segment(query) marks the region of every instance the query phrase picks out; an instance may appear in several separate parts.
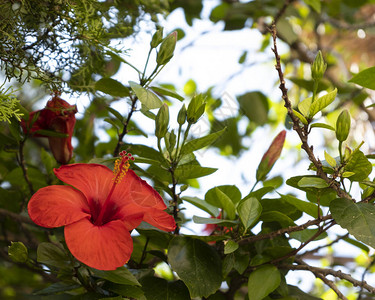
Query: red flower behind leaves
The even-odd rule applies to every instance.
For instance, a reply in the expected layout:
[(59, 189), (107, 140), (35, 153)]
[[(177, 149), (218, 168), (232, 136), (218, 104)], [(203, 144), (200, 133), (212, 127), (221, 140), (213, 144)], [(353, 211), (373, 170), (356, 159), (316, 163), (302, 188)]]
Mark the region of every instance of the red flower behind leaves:
[[(71, 140), (73, 133), (76, 120), (75, 117), (77, 110), (75, 105), (71, 105), (67, 102), (59, 97), (58, 93), (55, 94), (52, 99), (48, 101), (44, 109), (35, 111), (30, 113), (28, 123), (22, 120), (21, 124), (25, 133), (29, 133), (37, 137), (48, 137), (50, 148), (56, 160), (57, 161), (62, 164), (67, 164), (72, 157), (73, 149), (71, 144)], [(67, 134), (69, 137), (58, 137), (48, 136), (40, 132), (42, 130), (47, 130)], [(35, 114), (38, 114), (36, 121), (30, 126)]]
[(173, 217), (164, 211), (167, 207), (159, 194), (149, 185), (135, 174), (132, 170), (128, 170), (129, 166), (128, 160), (133, 158), (124, 151), (121, 155), (121, 159), (116, 162), (114, 174), (110, 169), (105, 166), (97, 164), (74, 164), (63, 166), (53, 171), (60, 180), (72, 186), (53, 185), (40, 189), (32, 197), (28, 205), (28, 211), (31, 219), (38, 225), (49, 228), (65, 226), (64, 232), (66, 243), (73, 256), (90, 267), (102, 270), (113, 270), (125, 264), (130, 258), (133, 248), (132, 239), (129, 232), (135, 228), (144, 221), (162, 230), (169, 231), (174, 230), (176, 225)]

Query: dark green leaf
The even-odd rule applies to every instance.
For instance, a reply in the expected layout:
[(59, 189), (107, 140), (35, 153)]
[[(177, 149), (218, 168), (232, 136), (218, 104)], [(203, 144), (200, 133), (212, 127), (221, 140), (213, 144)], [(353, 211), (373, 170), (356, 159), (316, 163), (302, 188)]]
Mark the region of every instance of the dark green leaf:
[(117, 80), (110, 78), (103, 78), (96, 82), (94, 88), (97, 90), (115, 97), (125, 97), (129, 96), (129, 89)]
[(193, 216), (193, 221), (197, 224), (214, 224), (222, 226), (226, 226), (228, 227), (233, 226), (238, 224), (238, 222), (236, 221), (222, 219), (212, 218), (208, 218), (196, 216)]
[(50, 295), (62, 292), (69, 291), (76, 289), (80, 287), (82, 287), (78, 284), (69, 284), (61, 282), (57, 282), (52, 284), (46, 288), (38, 291), (34, 292), (35, 295)]
[(372, 170), (372, 165), (371, 163), (362, 152), (358, 150), (352, 156), (349, 161), (346, 165), (344, 169), (347, 172), (354, 172), (355, 174), (349, 177), (349, 180), (354, 181), (362, 181), (366, 179), (370, 174)]
[[(230, 193), (231, 191), (227, 189), (229, 188), (224, 189), (225, 186), (218, 186), (220, 187), (215, 187), (211, 189), (207, 192), (205, 196), (205, 200), (209, 203), (217, 207), (222, 208), (231, 220), (235, 219), (236, 212), (235, 211), (235, 201), (233, 196), (234, 195)], [(229, 187), (233, 187), (233, 191), (235, 188), (239, 192), (237, 188), (233, 186)], [(241, 198), (241, 194), (239, 194), (239, 199)]]
[(296, 286), (288, 285), (289, 295), (293, 297), (289, 300), (322, 300), (322, 298), (318, 298), (314, 296), (312, 296), (304, 292)]
[(351, 200), (340, 198), (332, 201), (330, 205), (330, 209), (333, 217), (338, 224), (345, 229), (358, 240), (372, 247), (375, 247), (375, 205), (368, 203), (353, 203)]
[(170, 282), (161, 278), (151, 277), (147, 277), (141, 280), (142, 288), (147, 299), (148, 300), (191, 300), (190, 296), (189, 291), (185, 284), (181, 280)]
[(326, 188), (329, 186), (325, 180), (319, 177), (303, 177), (299, 180), (298, 185), (300, 187), (305, 188), (307, 187), (312, 188), (316, 188), (320, 189), (322, 188)]
[(215, 142), (226, 130), (226, 128), (223, 129), (219, 131), (190, 141), (185, 144), (181, 150), (181, 154), (187, 154), (205, 147), (209, 146)]
[(226, 242), (224, 248), (224, 254), (229, 254), (235, 251), (239, 248), (239, 244), (232, 240), (230, 240)]
[[(301, 242), (305, 242), (307, 241), (315, 235), (318, 231), (318, 229), (306, 229), (299, 231), (290, 233), (289, 236)], [(327, 233), (325, 232), (324, 232), (314, 239), (316, 241), (327, 237)]]
[(116, 284), (108, 281), (104, 284), (103, 288), (110, 291), (125, 297), (139, 299), (143, 296), (143, 292), (141, 288), (137, 286), (132, 286), (128, 285)]
[(52, 243), (51, 243), (44, 242), (39, 244), (37, 251), (37, 261), (40, 263), (55, 267), (64, 268), (71, 267), (71, 261), (69, 257), (62, 247), (56, 245)]
[(273, 265), (266, 265), (256, 269), (250, 275), (248, 281), (248, 293), (249, 297), (253, 300), (262, 300), (279, 286), (281, 281), (280, 271)]
[(375, 67), (371, 67), (364, 70), (363, 70), (354, 76), (348, 81), (354, 83), (355, 83), (363, 87), (375, 90)]
[(294, 226), (295, 224), (291, 218), (284, 214), (277, 211), (270, 211), (266, 212), (263, 212), (260, 217), (261, 220), (265, 222), (277, 222), (283, 227)]
[(148, 109), (152, 109), (159, 108), (161, 107), (163, 103), (159, 98), (159, 97), (152, 92), (146, 89), (140, 85), (134, 82), (130, 81), (129, 84), (132, 89), (142, 104), (143, 105)]
[(140, 284), (130, 271), (125, 267), (120, 267), (115, 270), (111, 271), (104, 271), (95, 269), (91, 269), (92, 272), (95, 277), (97, 277), (108, 280), (109, 281), (115, 283), (127, 285), (135, 285), (140, 286)]
[(175, 92), (171, 90), (160, 87), (156, 87), (154, 86), (150, 88), (155, 91), (157, 93), (165, 96), (169, 96), (181, 101), (185, 100), (184, 99), (184, 98)]
[(43, 136), (57, 137), (61, 138), (65, 138), (69, 137), (69, 135), (65, 133), (57, 132), (56, 131), (40, 129), (40, 130), (35, 131), (36, 134), (39, 134)]
[(248, 228), (252, 227), (254, 224), (258, 219), (261, 214), (262, 210), (262, 207), (258, 200), (254, 197), (250, 197), (244, 199), (238, 204), (237, 209), (238, 214), (245, 229), (243, 230), (246, 232)]
[(176, 236), (171, 242), (168, 249), (168, 257), (172, 268), (184, 282), (189, 289), (191, 298), (198, 297), (208, 297), (209, 295), (214, 293), (220, 288), (222, 280), (221, 271), (221, 260), (215, 249), (203, 242), (199, 240), (181, 236)]
[(264, 94), (260, 92), (250, 92), (245, 94), (238, 97), (238, 103), (239, 101), (241, 111), (248, 117), (250, 121), (254, 122), (259, 125), (263, 125), (267, 122), (268, 118), (268, 113), (269, 109), (268, 100)]
[(200, 199), (196, 197), (192, 197), (186, 196), (181, 198), (183, 199), (182, 200), (186, 201), (203, 210), (209, 214), (216, 217), (219, 215), (219, 209), (216, 207), (210, 204), (206, 201)]
[[(280, 193), (281, 198), (288, 203), (294, 206), (301, 211), (306, 213), (315, 218), (319, 217), (318, 216), (318, 206), (312, 203), (304, 201), (292, 196), (288, 195), (281, 195)], [(322, 215), (322, 211), (320, 209), (320, 215)]]
[(370, 248), (365, 245), (362, 243), (348, 237), (345, 237), (343, 240), (352, 245), (359, 248), (368, 253), (370, 252)]
[(217, 168), (213, 168), (203, 167), (198, 164), (194, 163), (188, 163), (190, 164), (179, 165), (176, 170), (175, 173), (175, 178), (180, 181), (182, 181), (188, 179), (192, 179), (201, 177), (209, 175), (217, 171)]
[(110, 107), (107, 107), (107, 108), (111, 114), (112, 113), (121, 123), (124, 121), (124, 117), (121, 114), (121, 113), (114, 109)]

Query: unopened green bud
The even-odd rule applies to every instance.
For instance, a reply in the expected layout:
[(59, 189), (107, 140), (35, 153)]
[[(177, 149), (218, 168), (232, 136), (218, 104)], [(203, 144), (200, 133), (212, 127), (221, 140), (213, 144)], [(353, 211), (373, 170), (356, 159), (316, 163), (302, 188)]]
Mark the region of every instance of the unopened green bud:
[(343, 110), (345, 111), (342, 111), (337, 120), (336, 125), (336, 138), (341, 142), (345, 141), (347, 138), (350, 130), (351, 124), (351, 120), (349, 112), (347, 110)]
[(206, 102), (204, 96), (200, 94), (193, 97), (190, 102), (187, 109), (187, 121), (192, 124), (195, 124), (203, 114), (205, 112), (205, 108)]
[(184, 103), (180, 110), (178, 114), (177, 121), (179, 125), (183, 125), (185, 122), (186, 121), (187, 113), (186, 108)]
[(151, 48), (155, 48), (162, 42), (163, 38), (163, 29), (162, 27), (158, 29), (154, 34), (150, 43)]
[(161, 44), (159, 52), (158, 52), (156, 60), (158, 65), (164, 65), (169, 62), (173, 55), (175, 49), (177, 38), (177, 31), (174, 31), (169, 35), (165, 38)]
[(8, 246), (8, 254), (11, 259), (15, 262), (20, 263), (25, 263), (28, 259), (28, 251), (25, 245), (21, 242), (11, 242), (11, 244), (12, 245)]
[(311, 70), (312, 78), (315, 80), (320, 80), (323, 76), (326, 70), (327, 66), (327, 65), (324, 61), (321, 51), (319, 49), (318, 53), (315, 58), (314, 61), (311, 66)]
[(155, 136), (158, 138), (163, 138), (167, 132), (169, 121), (169, 112), (168, 105), (164, 103), (160, 108), (156, 116), (155, 121)]
[(261, 161), (258, 166), (256, 174), (256, 179), (257, 181), (261, 181), (265, 180), (267, 175), (271, 170), (273, 166), (277, 160), (280, 156), (282, 151), (286, 135), (286, 131), (284, 130), (277, 135), (266, 152), (263, 156)]
[(166, 133), (164, 138), (167, 150), (171, 154), (175, 146), (176, 142), (176, 136), (173, 130), (169, 133), (169, 132)]

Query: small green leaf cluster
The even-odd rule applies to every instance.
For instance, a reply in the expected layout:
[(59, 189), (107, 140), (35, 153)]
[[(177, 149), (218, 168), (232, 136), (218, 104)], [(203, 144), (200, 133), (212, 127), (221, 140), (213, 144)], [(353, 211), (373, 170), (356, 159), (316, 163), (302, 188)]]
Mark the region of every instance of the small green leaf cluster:
[(23, 114), (21, 111), (19, 101), (14, 95), (13, 91), (9, 88), (7, 89), (0, 87), (0, 122), (6, 122), (11, 123), (11, 119), (14, 118), (19, 121)]

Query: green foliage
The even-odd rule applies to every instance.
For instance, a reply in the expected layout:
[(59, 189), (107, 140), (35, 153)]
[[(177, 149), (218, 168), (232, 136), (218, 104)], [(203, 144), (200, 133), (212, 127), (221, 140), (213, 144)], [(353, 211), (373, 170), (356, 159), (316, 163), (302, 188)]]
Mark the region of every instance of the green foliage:
[[(179, 67), (185, 62), (179, 54), (197, 43), (178, 44), (191, 34), (184, 26), (163, 37), (162, 18), (176, 9), (184, 12), (187, 23), (193, 25), (203, 17), (204, 1), (101, 1), (97, 0), (57, 1), (19, 0), (0, 3), (0, 63), (6, 79), (11, 79), (10, 88), (0, 87), (0, 241), (3, 260), (0, 264), (0, 299), (177, 299), (312, 299), (339, 290), (349, 299), (353, 293), (375, 292), (367, 275), (374, 272), (370, 247), (375, 247), (373, 155), (368, 153), (371, 146), (372, 99), (365, 89), (374, 89), (374, 63), (371, 59), (371, 21), (364, 12), (373, 10), (373, 1), (279, 1), (273, 0), (223, 1), (207, 7), (210, 20), (224, 25), (223, 31), (230, 35), (245, 28), (263, 35), (257, 49), (235, 49), (236, 43), (229, 45), (238, 69), (224, 84), (202, 90), (201, 78), (191, 78), (181, 85), (171, 77), (170, 83), (154, 82), (158, 75), (172, 65)], [(78, 112), (74, 133), (72, 163), (96, 163), (112, 168), (122, 149), (131, 152), (136, 160), (129, 167), (160, 195), (177, 226), (172, 233), (157, 230), (146, 222), (140, 224), (132, 234), (133, 245), (131, 257), (124, 266), (108, 271), (90, 268), (74, 257), (65, 241), (63, 228), (47, 229), (36, 225), (27, 215), (27, 202), (40, 188), (63, 184), (53, 173), (58, 166), (47, 144), (24, 132), (23, 123), (29, 119), (35, 102), (37, 107), (45, 101), (46, 87), (68, 92), (77, 97)], [(275, 87), (274, 75), (280, 76), (282, 95), (259, 86), (250, 91), (254, 78), (247, 78), (248, 69), (257, 63), (255, 52), (270, 53), (274, 48), (277, 70), (266, 68), (276, 63), (265, 54), (262, 67)], [(327, 288), (317, 284), (308, 292), (287, 284), (290, 276), (298, 276), (296, 270), (303, 270), (311, 273), (329, 283)], [(352, 254), (350, 264), (335, 258), (342, 243), (349, 243), (361, 251), (361, 262)], [(146, 54), (142, 65), (127, 48), (133, 38), (145, 41)], [(260, 147), (270, 145), (270, 136), (281, 130), (281, 134), (272, 144), (257, 167), (256, 155)], [(305, 259), (323, 256), (327, 247), (333, 262), (308, 265)], [(342, 65), (363, 69), (348, 82), (343, 80), (348, 72)], [(124, 190), (148, 203), (136, 186), (127, 186), (125, 177)], [(244, 163), (242, 180), (234, 184), (231, 176), (238, 172), (237, 165)], [(34, 132), (63, 140), (67, 135), (45, 130)], [(228, 91), (233, 82), (243, 86), (231, 96)], [(220, 169), (220, 180), (209, 181), (211, 175)], [(31, 123), (40, 122), (38, 113), (33, 113)], [(275, 19), (277, 32), (271, 32), (271, 19)], [(130, 71), (121, 75), (116, 73), (124, 66)], [(366, 37), (359, 39), (358, 27), (366, 33)], [(348, 274), (353, 266), (357, 269), (353, 279)], [(343, 234), (336, 233), (335, 224), (342, 226)], [(278, 53), (277, 47), (282, 40), (284, 53)], [(198, 59), (187, 62), (189, 66), (201, 63)], [(266, 179), (275, 163), (274, 176)], [(90, 213), (97, 199), (90, 199)], [(125, 208), (129, 212), (138, 204), (134, 203)], [(81, 101), (86, 90), (88, 103)], [(191, 205), (200, 210), (190, 214)], [(289, 129), (284, 147), (285, 127)], [(220, 72), (224, 71), (224, 64), (219, 63)], [(367, 133), (361, 136), (361, 128)]]

